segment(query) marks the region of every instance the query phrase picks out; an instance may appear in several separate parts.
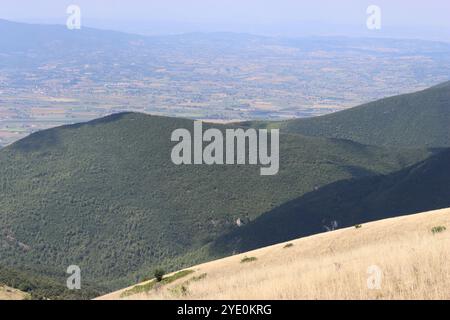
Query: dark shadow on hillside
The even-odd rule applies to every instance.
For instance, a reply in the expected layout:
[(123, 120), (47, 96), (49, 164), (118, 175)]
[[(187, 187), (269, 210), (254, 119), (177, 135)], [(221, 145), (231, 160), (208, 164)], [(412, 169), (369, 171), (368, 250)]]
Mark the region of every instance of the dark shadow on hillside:
[(351, 176), (356, 177), (362, 177), (373, 176), (377, 174), (375, 171), (371, 170), (369, 170), (360, 166), (349, 165), (345, 165), (343, 166), (339, 166), (343, 169), (351, 175)]
[(234, 230), (215, 241), (210, 250), (212, 255), (226, 255), (236, 252), (242, 252), (286, 241), (327, 231), (337, 224), (338, 228), (348, 227), (357, 224), (398, 216), (443, 208), (450, 206), (450, 148), (431, 157), (420, 163), (392, 174), (340, 181), (328, 185), (282, 205), (264, 214), (247, 225)]

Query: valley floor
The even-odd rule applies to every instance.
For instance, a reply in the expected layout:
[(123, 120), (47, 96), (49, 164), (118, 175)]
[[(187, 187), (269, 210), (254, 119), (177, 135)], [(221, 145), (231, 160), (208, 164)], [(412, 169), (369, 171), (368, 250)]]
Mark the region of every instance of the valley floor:
[[(98, 299), (450, 299), (450, 208), (401, 217), (364, 224), (358, 228), (353, 227), (307, 237), (188, 268), (194, 272), (165, 285), (156, 285), (147, 291), (136, 293), (129, 291), (132, 287), (103, 296)], [(433, 227), (446, 227), (439, 232)], [(247, 263), (241, 261), (245, 258), (249, 258)]]

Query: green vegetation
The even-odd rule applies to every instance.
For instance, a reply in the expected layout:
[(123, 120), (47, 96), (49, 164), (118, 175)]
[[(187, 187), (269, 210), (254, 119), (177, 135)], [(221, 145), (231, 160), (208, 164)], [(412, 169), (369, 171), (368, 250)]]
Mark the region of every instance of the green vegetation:
[[(0, 254), (2, 266), (27, 271), (25, 276), (5, 272), (4, 280), (30, 291), (38, 298), (91, 297), (87, 284), (108, 291), (141, 279), (157, 266), (169, 271), (229, 254), (247, 247), (256, 247), (324, 230), (323, 226), (335, 220), (342, 226), (448, 204), (447, 164), (433, 159), (421, 163), (434, 152), (427, 147), (450, 147), (449, 87), (448, 83), (418, 93), (385, 99), (324, 117), (278, 122), (264, 122), (243, 124), (281, 129), (280, 170), (277, 176), (261, 177), (257, 166), (176, 166), (170, 162), (170, 134), (177, 128), (193, 128), (190, 120), (151, 116), (133, 113), (118, 114), (86, 123), (37, 132), (0, 150)], [(170, 68), (157, 75), (163, 81), (172, 77), (174, 68), (179, 71), (175, 84), (184, 84), (194, 70), (181, 53), (189, 46), (199, 49), (209, 43), (210, 50), (188, 50), (201, 53), (203, 62), (218, 54), (241, 52), (242, 44), (253, 42), (247, 56), (266, 56), (256, 74), (247, 70), (244, 79), (257, 79), (268, 70), (284, 70), (286, 63), (272, 58), (278, 46), (267, 46), (266, 38), (244, 36), (231, 46), (230, 35), (202, 36), (210, 40), (189, 35), (186, 44), (179, 46), (180, 37), (166, 40), (91, 30), (68, 34), (64, 27), (32, 26), (1, 21), (3, 50), (0, 65), (7, 79), (21, 78), (26, 72), (32, 81), (25, 81), (21, 91), (28, 95), (18, 98), (16, 90), (2, 88), (2, 102), (16, 119), (22, 117), (25, 122), (42, 115), (30, 112), (41, 107), (71, 105), (70, 111), (59, 121), (50, 110), (46, 120), (71, 122), (126, 105), (134, 109), (148, 108), (149, 101), (141, 98), (156, 96), (157, 86), (151, 88), (138, 81), (127, 81), (138, 85), (134, 88), (110, 88), (99, 78), (114, 61), (132, 54), (137, 62), (150, 68), (122, 68), (120, 72), (108, 72), (107, 83), (149, 77), (148, 70), (154, 70), (154, 59), (147, 59), (163, 52), (169, 53)], [(90, 64), (91, 81), (72, 81), (75, 73), (86, 80), (85, 63), (74, 62), (71, 73), (58, 73), (59, 80), (40, 76), (38, 68), (16, 70), (17, 57), (50, 66), (76, 48), (79, 57), (99, 62)], [(249, 94), (248, 90), (235, 90), (235, 104), (225, 107), (230, 101), (226, 99), (207, 109), (208, 117), (234, 115), (247, 118), (249, 114), (260, 117), (268, 115), (259, 108), (248, 108), (261, 98), (259, 89)], [(51, 85), (59, 93), (74, 84), (81, 96), (65, 102), (59, 97), (38, 101), (29, 96), (31, 89)], [(285, 87), (289, 81), (276, 86), (271, 102), (281, 104), (274, 94), (282, 96), (283, 115), (298, 109), (300, 93)], [(65, 269), (72, 264), (80, 265), (84, 285), (81, 291), (65, 292)], [(185, 105), (188, 93), (179, 92), (180, 85), (164, 86), (168, 89), (159, 105), (178, 106)], [(203, 103), (216, 100), (216, 90), (207, 83), (192, 90), (205, 93), (191, 101)], [(110, 96), (111, 90), (119, 90), (113, 99), (89, 108), (83, 105), (85, 97), (97, 91), (101, 98)], [(365, 76), (356, 80), (353, 71), (345, 78), (353, 83), (373, 82)], [(287, 48), (302, 48), (301, 55), (305, 56), (305, 44), (282, 41)], [(235, 67), (228, 69), (234, 72), (249, 63), (234, 55)], [(342, 89), (340, 101), (347, 101), (356, 94)], [(245, 216), (251, 222), (238, 229), (235, 220)], [(348, 39), (343, 44), (333, 43), (331, 51), (348, 47)], [(410, 52), (410, 40), (397, 47), (403, 52)], [(330, 44), (327, 39), (315, 42), (309, 52), (314, 52), (317, 45)], [(432, 69), (445, 75), (448, 63)], [(434, 52), (448, 52), (447, 45), (439, 44)], [(67, 51), (55, 50), (49, 57), (48, 50), (56, 44)], [(5, 123), (8, 129), (17, 132), (16, 124)], [(256, 90), (267, 84), (254, 80)], [(95, 47), (116, 48), (112, 50), (91, 50)], [(191, 117), (199, 117), (205, 111), (196, 111)], [(13, 106), (17, 100), (27, 101), (20, 106)], [(443, 173), (441, 177), (436, 176), (437, 166)], [(173, 60), (173, 51), (182, 60)], [(33, 37), (29, 38), (29, 28), (33, 28)], [(369, 57), (380, 54), (375, 49)], [(401, 44), (397, 39), (388, 45)], [(385, 39), (378, 46), (385, 48)], [(173, 112), (160, 108), (158, 112)], [(214, 125), (224, 130), (227, 126)]]
[(450, 152), (450, 148), (418, 164), (394, 173), (387, 175), (368, 177), (360, 179), (339, 181), (286, 203), (278, 207), (256, 219), (251, 223), (233, 231), (217, 240), (210, 250), (216, 252), (244, 252), (258, 248), (326, 231), (326, 227), (332, 221), (336, 221), (339, 228), (349, 227), (367, 222), (442, 208), (450, 207)]
[(147, 292), (153, 289), (157, 283), (157, 281), (155, 280), (150, 280), (150, 281), (144, 284), (135, 286), (131, 289), (124, 291), (121, 295), (121, 297), (123, 297), (131, 295), (140, 293)]
[[(431, 147), (450, 147), (450, 81), (423, 91), (388, 98), (373, 102), (357, 107), (323, 116), (305, 119), (297, 119), (276, 123), (282, 132), (287, 132), (311, 136), (315, 136), (346, 139), (370, 145), (412, 147), (424, 146)], [(260, 127), (273, 126), (273, 122), (250, 122), (245, 125)]]
[(195, 272), (194, 270), (182, 270), (170, 276), (164, 278), (162, 282), (164, 283), (162, 284), (167, 284), (179, 279)]
[(173, 295), (178, 296), (187, 296), (189, 291), (189, 286), (192, 282), (196, 282), (206, 278), (207, 274), (208, 273), (203, 273), (198, 276), (194, 276), (190, 279), (174, 287), (169, 290)]
[(289, 248), (293, 247), (293, 244), (291, 243), (289, 243), (283, 246), (285, 247), (282, 248)]
[(241, 259), (241, 263), (247, 263), (256, 261), (258, 259), (255, 257), (243, 257), (245, 258)]
[(174, 294), (178, 294), (177, 293), (182, 296), (186, 296), (188, 293), (188, 288), (187, 286), (182, 284), (182, 285), (178, 286), (176, 291), (172, 290), (171, 292)]
[(170, 276), (163, 277), (159, 282), (157, 278), (156, 278), (147, 282), (143, 284), (134, 286), (133, 288), (125, 291), (120, 295), (123, 296), (127, 296), (139, 293), (147, 292), (153, 289), (158, 286), (166, 285), (186, 276), (194, 272), (193, 270), (182, 270)]
[(65, 286), (66, 281), (65, 277), (53, 277), (41, 276), (29, 271), (20, 271), (15, 268), (7, 268), (0, 266), (0, 285), (5, 285), (19, 290), (29, 294), (31, 299), (36, 300), (55, 300), (90, 299), (99, 295), (101, 291), (83, 283), (83, 287), (82, 290), (70, 290)]
[(357, 230), (358, 229), (362, 228), (362, 225), (361, 224), (357, 224), (354, 226)]
[(208, 273), (203, 273), (198, 276), (195, 276), (190, 279), (189, 282), (194, 282), (199, 281), (205, 278), (206, 278), (207, 274)]
[(433, 227), (431, 230), (433, 234), (440, 233), (444, 232), (446, 229), (446, 227), (444, 226), (435, 226), (437, 227)]
[(164, 274), (165, 276), (165, 271), (162, 269), (156, 269), (154, 272), (154, 278), (155, 278), (157, 282), (161, 282), (163, 278)]
[(212, 243), (221, 236), (237, 228), (235, 222), (238, 217), (246, 216), (251, 220), (309, 192), (339, 180), (389, 173), (426, 158), (431, 153), (427, 150), (407, 150), (369, 147), (348, 141), (285, 135), (280, 136), (280, 173), (275, 176), (260, 176), (258, 166), (227, 165), (205, 166), (175, 166), (169, 158), (174, 144), (170, 142), (171, 133), (178, 128), (192, 129), (194, 123), (190, 120), (125, 113), (110, 116), (87, 123), (55, 128), (35, 133), (5, 148), (0, 151), (0, 255), (5, 266), (38, 266), (64, 273), (68, 265), (78, 264), (83, 272), (83, 281), (114, 290), (144, 278), (154, 267), (162, 267), (168, 272), (224, 255), (209, 249)]

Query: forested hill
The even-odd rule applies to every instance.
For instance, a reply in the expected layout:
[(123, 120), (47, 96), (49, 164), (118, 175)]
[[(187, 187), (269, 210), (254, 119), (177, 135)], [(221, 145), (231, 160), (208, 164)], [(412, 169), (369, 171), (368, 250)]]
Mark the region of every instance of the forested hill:
[(422, 146), (433, 147), (450, 147), (450, 81), (442, 84), (419, 92), (391, 97), (380, 100), (342, 111), (318, 117), (277, 122), (251, 122), (245, 124), (257, 127), (279, 127), (284, 132), (313, 136), (347, 139), (365, 144), (385, 146), (418, 147)]
[(431, 153), (426, 150), (403, 150), (364, 146), (353, 142), (334, 139), (315, 138), (281, 134), (280, 142), (280, 172), (274, 176), (260, 176), (259, 166), (215, 165), (174, 165), (169, 157), (174, 143), (170, 141), (172, 131), (178, 128), (192, 129), (194, 121), (182, 119), (152, 116), (135, 113), (123, 113), (81, 124), (59, 127), (35, 133), (5, 148), (0, 151), (0, 261), (6, 266), (50, 268), (64, 273), (69, 265), (80, 265), (84, 281), (105, 284), (111, 288), (130, 283), (157, 266), (164, 266), (167, 270), (209, 259), (211, 254), (202, 249), (220, 236), (237, 228), (236, 222), (239, 217), (244, 221), (254, 220), (262, 214), (315, 189), (339, 180), (392, 172), (422, 160)]
[(222, 237), (215, 243), (214, 250), (227, 252), (232, 251), (242, 252), (257, 248), (262, 245), (269, 245), (334, 229), (352, 226), (370, 221), (375, 221), (396, 216), (443, 208), (450, 207), (450, 166), (450, 148), (417, 164), (394, 173), (387, 175), (369, 177), (336, 182), (284, 204), (262, 215), (253, 222)]

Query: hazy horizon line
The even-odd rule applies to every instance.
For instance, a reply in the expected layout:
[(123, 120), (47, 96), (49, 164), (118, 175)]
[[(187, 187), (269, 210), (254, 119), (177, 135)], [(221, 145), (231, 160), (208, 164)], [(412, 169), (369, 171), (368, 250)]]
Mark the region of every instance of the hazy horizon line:
[[(124, 28), (123, 25), (132, 21), (113, 19), (106, 20), (92, 19), (84, 19), (83, 28), (105, 31), (119, 32), (134, 35), (145, 36), (149, 37), (156, 36), (171, 36), (195, 34), (237, 34), (280, 39), (321, 38), (327, 38), (372, 39), (377, 39), (410, 40), (436, 42), (450, 43), (450, 33), (448, 38), (400, 35), (402, 34), (365, 31), (361, 28), (358, 33), (358, 29), (350, 34), (343, 31), (336, 31), (328, 33), (323, 30), (318, 30), (316, 33), (311, 31), (297, 34), (282, 34), (279, 32), (271, 32), (244, 30), (232, 30), (225, 28), (218, 28), (211, 30), (199, 29), (158, 32), (151, 33), (144, 30), (140, 32), (136, 29), (138, 23), (147, 23), (146, 27), (141, 25), (143, 29), (147, 29), (152, 25), (164, 25), (173, 23), (169, 21), (156, 21), (134, 20), (132, 28), (129, 26)], [(65, 22), (60, 19), (40, 19), (36, 18), (30, 19), (16, 19), (4, 18), (0, 16), (0, 20), (7, 21), (13, 23), (37, 25), (58, 26), (65, 26)], [(326, 28), (334, 28), (338, 27), (351, 29), (356, 27), (356, 25), (347, 24), (325, 23), (317, 21), (300, 22), (295, 24), (297, 26), (304, 26), (314, 24), (319, 24)], [(401, 30), (402, 26), (384, 26), (392, 30)], [(110, 24), (115, 22), (120, 24), (117, 28)], [(201, 24), (186, 23), (190, 25), (201, 25), (206, 26), (206, 24)], [(266, 26), (264, 23), (257, 26), (262, 27)], [(424, 29), (436, 29), (431, 26)], [(108, 24), (97, 24), (100, 21)], [(184, 24), (185, 22), (174, 22)], [(420, 30), (425, 28), (416, 28)]]

